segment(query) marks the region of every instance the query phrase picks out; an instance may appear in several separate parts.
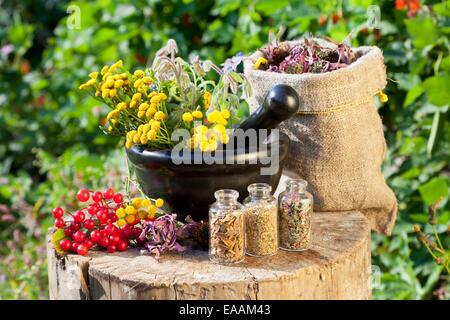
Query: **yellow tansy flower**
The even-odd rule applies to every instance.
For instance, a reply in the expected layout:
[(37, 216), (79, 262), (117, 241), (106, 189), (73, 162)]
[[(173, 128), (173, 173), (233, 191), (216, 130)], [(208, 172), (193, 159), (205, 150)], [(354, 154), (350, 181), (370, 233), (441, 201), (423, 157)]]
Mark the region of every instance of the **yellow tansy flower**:
[(224, 119), (228, 119), (230, 116), (230, 112), (227, 110), (225, 109), (221, 111), (221, 114)]
[(148, 123), (144, 125), (143, 129), (143, 133), (145, 134), (149, 133), (148, 132), (151, 128), (151, 127), (150, 123)]
[(257, 69), (259, 68), (261, 64), (268, 64), (268, 62), (265, 58), (261, 57), (257, 60), (257, 61), (254, 66), (256, 70)]
[(144, 83), (143, 79), (141, 79), (137, 80), (134, 84), (134, 88), (138, 88), (144, 84)]
[(148, 210), (149, 214), (154, 215), (156, 213), (157, 209), (157, 207), (153, 205), (150, 205), (148, 208)]
[(148, 109), (147, 108), (146, 115), (147, 117), (151, 117), (152, 116), (157, 112), (155, 108), (151, 107)]
[(92, 79), (86, 82), (87, 87), (88, 86), (91, 86), (96, 84), (97, 80), (96, 79)]
[(123, 80), (116, 80), (114, 83), (114, 88), (121, 88), (123, 86), (124, 82)]
[(135, 144), (140, 142), (140, 135), (141, 135), (140, 133), (136, 133), (133, 138), (132, 140)]
[(183, 114), (182, 117), (183, 121), (188, 122), (192, 121), (193, 119), (193, 115), (191, 113), (187, 112)]
[(216, 141), (210, 141), (210, 142), (205, 151), (214, 151), (216, 150), (218, 145)]
[(139, 102), (135, 100), (131, 100), (129, 106), (131, 108), (135, 107), (138, 103)]
[(99, 72), (93, 72), (88, 75), (88, 76), (93, 79), (97, 79)]
[(143, 210), (139, 210), (137, 214), (137, 218), (140, 220), (141, 220), (147, 217), (147, 211)]
[(134, 75), (140, 78), (142, 78), (145, 74), (145, 72), (141, 70), (136, 70), (134, 73)]
[(167, 117), (166, 116), (162, 111), (157, 111), (154, 116), (154, 119), (158, 121), (163, 120)]
[(160, 198), (158, 198), (155, 203), (156, 206), (158, 207), (162, 207), (164, 203), (164, 200)]
[(149, 85), (153, 83), (153, 79), (149, 77), (146, 77), (142, 78), (142, 79), (144, 83)]
[(209, 114), (208, 114), (207, 118), (210, 123), (213, 123), (217, 121), (221, 115), (219, 111), (216, 110), (214, 111)]
[(143, 103), (139, 105), (139, 110), (145, 111), (151, 106), (147, 103)]
[(144, 199), (141, 204), (142, 207), (149, 207), (151, 204), (151, 200), (149, 199)]
[(125, 145), (127, 149), (130, 149), (132, 146), (132, 141), (133, 140), (129, 139), (127, 140)]
[(125, 209), (126, 214), (128, 215), (132, 215), (136, 213), (137, 211), (135, 207), (133, 206), (127, 206)]
[(154, 140), (156, 138), (157, 134), (158, 133), (154, 130), (150, 130), (147, 134), (148, 140)]
[(203, 116), (202, 112), (201, 112), (197, 110), (198, 111), (193, 111), (192, 114), (193, 117), (197, 119), (201, 119)]
[(109, 97), (110, 89), (104, 89), (102, 92), (102, 98), (106, 99), (107, 98)]
[(117, 110), (121, 111), (126, 109), (127, 105), (125, 102), (121, 102), (117, 104), (116, 107)]
[(228, 143), (230, 138), (229, 137), (226, 133), (221, 136), (221, 141), (223, 144), (227, 144)]
[(130, 214), (132, 215), (129, 215), (125, 217), (125, 221), (129, 224), (135, 223), (133, 222), (136, 220), (136, 216), (134, 214)]
[(102, 68), (101, 73), (101, 75), (103, 75), (108, 71), (109, 67), (106, 65)]
[(126, 220), (124, 219), (119, 219), (117, 222), (118, 227), (121, 228), (126, 224)]
[(206, 151), (207, 148), (209, 144), (208, 141), (204, 140), (203, 139), (199, 147), (201, 151)]
[(208, 127), (205, 126), (205, 125), (202, 125), (195, 127), (195, 133), (198, 133), (203, 135), (204, 134), (208, 131)]
[(122, 218), (126, 216), (126, 213), (124, 209), (122, 208), (120, 208), (116, 210), (116, 214), (118, 218)]
[(133, 131), (129, 131), (126, 136), (128, 140), (129, 139), (133, 139), (134, 135), (138, 132), (135, 130), (131, 130)]
[(143, 118), (146, 114), (146, 111), (141, 110), (137, 112), (139, 113), (137, 114), (139, 118)]
[(151, 124), (151, 129), (155, 131), (157, 131), (160, 127), (160, 123), (159, 121), (155, 121), (155, 122)]
[(132, 206), (134, 206), (136, 208), (140, 208), (143, 200), (142, 198), (136, 198), (132, 200)]
[(136, 93), (132, 96), (132, 100), (140, 100), (142, 95), (141, 93)]
[(142, 134), (141, 137), (140, 141), (142, 144), (146, 144), (148, 141), (148, 135), (146, 134)]

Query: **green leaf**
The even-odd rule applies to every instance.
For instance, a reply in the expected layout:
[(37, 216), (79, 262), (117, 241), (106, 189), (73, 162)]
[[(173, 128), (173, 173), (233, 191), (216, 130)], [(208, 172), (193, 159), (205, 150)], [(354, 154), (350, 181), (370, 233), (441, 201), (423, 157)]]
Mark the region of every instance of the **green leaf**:
[(408, 92), (404, 101), (403, 106), (404, 107), (408, 106), (410, 104), (416, 99), (423, 93), (423, 89), (421, 85), (414, 87), (408, 91)]
[(439, 111), (436, 111), (434, 115), (431, 129), (430, 134), (427, 145), (427, 155), (430, 157), (437, 144), (438, 140), (438, 131), (441, 117)]
[(402, 178), (407, 179), (412, 179), (418, 177), (421, 173), (422, 170), (420, 168), (416, 167), (410, 169), (401, 175)]
[(438, 38), (438, 34), (436, 29), (436, 25), (431, 18), (424, 18), (420, 16), (415, 17), (417, 18), (411, 19), (405, 19), (404, 21), (411, 36), (413, 40), (414, 45), (418, 48), (423, 48), (428, 45), (433, 45), (437, 42)]
[(439, 15), (447, 17), (450, 17), (450, 1), (447, 0), (447, 1), (436, 4), (433, 7), (433, 12), (434, 12)]
[(261, 0), (257, 2), (255, 6), (255, 10), (260, 12), (266, 15), (270, 15), (274, 13), (280, 9), (285, 7), (289, 5), (289, 1), (287, 0)]
[(233, 71), (230, 71), (229, 74), (232, 79), (237, 82), (240, 83), (244, 82), (243, 78), (240, 75)]
[(425, 80), (423, 85), (428, 98), (431, 103), (437, 106), (443, 106), (448, 104), (450, 100), (450, 74), (440, 75), (430, 77)]
[(68, 252), (63, 250), (59, 245), (59, 243), (62, 239), (66, 238), (63, 228), (60, 228), (53, 234), (52, 239), (52, 243), (54, 247), (54, 248), (58, 253), (63, 255), (68, 253)]
[(444, 198), (448, 197), (448, 184), (447, 179), (438, 177), (422, 185), (418, 188), (422, 198), (424, 202), (428, 205), (432, 204), (440, 197), (444, 197)]

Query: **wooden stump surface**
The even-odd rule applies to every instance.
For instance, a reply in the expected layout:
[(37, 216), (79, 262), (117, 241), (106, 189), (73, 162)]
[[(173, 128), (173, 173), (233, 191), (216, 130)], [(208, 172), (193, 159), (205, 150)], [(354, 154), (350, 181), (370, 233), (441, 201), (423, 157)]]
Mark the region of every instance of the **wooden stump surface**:
[(50, 299), (371, 299), (371, 268), (370, 227), (364, 216), (357, 212), (314, 212), (313, 217), (311, 249), (301, 252), (289, 252), (281, 250), (273, 256), (264, 258), (246, 256), (244, 262), (229, 266), (215, 264), (209, 261), (207, 251), (189, 250), (180, 253), (176, 252), (163, 253), (158, 261), (147, 255), (140, 255), (139, 249), (134, 248), (111, 254), (104, 251), (91, 251), (85, 256), (70, 254), (64, 257), (57, 256), (51, 244), (51, 235), (54, 230), (49, 230), (47, 245), (50, 295)]

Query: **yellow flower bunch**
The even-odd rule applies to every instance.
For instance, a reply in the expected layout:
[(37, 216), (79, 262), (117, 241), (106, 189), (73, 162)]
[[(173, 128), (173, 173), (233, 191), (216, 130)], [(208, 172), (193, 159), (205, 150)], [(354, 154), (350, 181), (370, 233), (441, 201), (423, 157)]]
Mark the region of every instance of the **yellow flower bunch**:
[(151, 199), (136, 198), (132, 200), (131, 204), (125, 207), (121, 207), (116, 210), (116, 216), (118, 217), (117, 224), (121, 229), (125, 224), (134, 224), (138, 222), (143, 219), (150, 219), (154, 218), (158, 207), (162, 207), (164, 203), (163, 199), (158, 198), (153, 205)]
[(204, 109), (207, 110), (209, 109), (211, 100), (211, 93), (210, 93), (207, 91), (205, 91), (204, 96)]
[(207, 118), (210, 123), (217, 123), (222, 125), (226, 125), (227, 124), (227, 120), (230, 116), (230, 114), (228, 110), (221, 110), (223, 111), (214, 110), (214, 111), (208, 114)]
[[(111, 108), (106, 117), (107, 121), (103, 129), (105, 133), (124, 136), (126, 148), (130, 148), (136, 144), (142, 144), (155, 149), (171, 149), (178, 143), (171, 140), (172, 133), (179, 129), (185, 129), (190, 130), (192, 136), (190, 142), (193, 148), (197, 147), (204, 151), (211, 151), (216, 149), (220, 143), (227, 143), (229, 138), (225, 130), (233, 127), (235, 116), (231, 117), (229, 110), (238, 110), (238, 97), (233, 93), (229, 91), (230, 86), (225, 86), (223, 82), (224, 76), (217, 83), (204, 77), (207, 71), (198, 59), (191, 63), (194, 68), (185, 68), (185, 63), (190, 64), (179, 57), (175, 57), (176, 45), (174, 41), (170, 40), (164, 49), (162, 55), (158, 55), (150, 68), (130, 71), (125, 68), (122, 59), (110, 65), (106, 65), (96, 71), (89, 73), (89, 79), (79, 86), (79, 90), (84, 90)], [(234, 65), (226, 71), (231, 74), (227, 78), (233, 84), (233, 88), (243, 86), (245, 78), (233, 76), (237, 67)], [(213, 66), (213, 70), (219, 71), (220, 68)], [(213, 94), (216, 100), (211, 104)], [(200, 123), (200, 132), (196, 131)], [(233, 63), (237, 64), (238, 58)]]
[[(163, 124), (164, 133), (168, 132), (166, 131), (164, 121), (166, 120), (167, 116), (165, 112), (161, 110), (161, 102), (167, 100), (167, 94), (152, 92), (147, 96), (148, 101), (141, 103), (138, 108), (137, 118), (144, 120), (137, 128), (137, 130), (128, 131), (126, 135), (126, 147), (130, 149), (133, 144), (147, 144), (147, 142), (155, 140), (162, 129), (161, 124)], [(137, 101), (141, 99), (140, 93), (137, 93), (133, 96), (132, 101)]]

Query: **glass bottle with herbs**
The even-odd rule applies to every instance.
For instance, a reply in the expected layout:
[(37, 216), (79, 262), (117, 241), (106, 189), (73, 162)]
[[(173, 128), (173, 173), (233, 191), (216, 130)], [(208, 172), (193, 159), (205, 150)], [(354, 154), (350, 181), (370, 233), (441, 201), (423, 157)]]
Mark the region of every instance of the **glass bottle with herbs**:
[(286, 182), (286, 190), (279, 195), (278, 202), (279, 240), (279, 245), (281, 249), (293, 251), (302, 251), (308, 249), (311, 244), (311, 217), (313, 210), (313, 197), (310, 193), (306, 191), (307, 181), (300, 179), (291, 179)]
[(249, 195), (243, 202), (245, 208), (246, 240), (246, 254), (259, 257), (269, 256), (275, 254), (278, 249), (277, 211), (277, 205), (276, 200), (271, 194), (271, 186), (265, 183), (255, 183), (248, 186)]
[(209, 212), (210, 239), (209, 254), (210, 260), (217, 263), (226, 264), (232, 264), (240, 262), (244, 259), (245, 253), (245, 234), (243, 206), (237, 200), (239, 195), (238, 191), (230, 189), (223, 189), (215, 192), (216, 201), (211, 206)]

